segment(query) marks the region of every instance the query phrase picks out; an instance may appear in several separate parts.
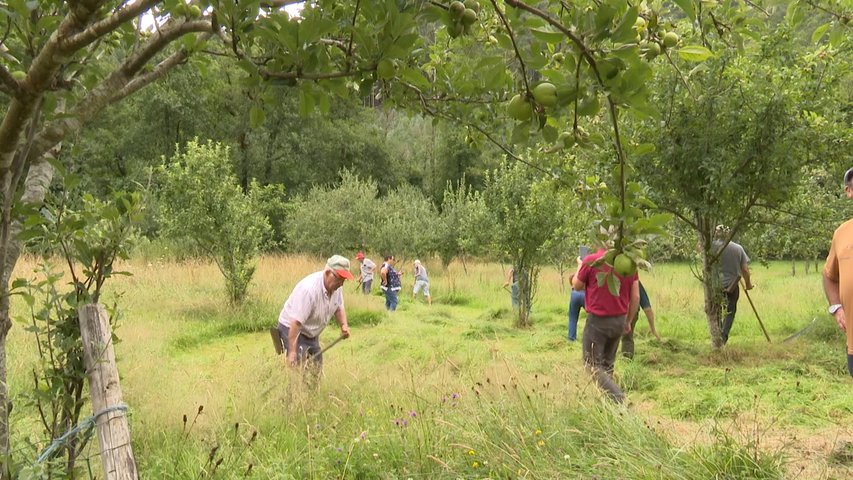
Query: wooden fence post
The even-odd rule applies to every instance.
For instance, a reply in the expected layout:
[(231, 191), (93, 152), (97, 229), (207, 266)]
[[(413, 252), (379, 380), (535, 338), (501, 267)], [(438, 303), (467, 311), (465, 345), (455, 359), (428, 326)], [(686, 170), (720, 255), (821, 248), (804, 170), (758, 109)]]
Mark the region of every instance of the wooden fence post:
[(99, 304), (89, 304), (80, 307), (78, 311), (84, 354), (84, 363), (88, 377), (91, 400), (95, 416), (104, 411), (96, 420), (102, 463), (106, 480), (138, 480), (138, 474), (131, 446), (129, 428), (125, 409), (114, 409), (122, 405), (122, 395), (112, 342), (112, 332), (109, 323), (109, 318), (103, 305)]

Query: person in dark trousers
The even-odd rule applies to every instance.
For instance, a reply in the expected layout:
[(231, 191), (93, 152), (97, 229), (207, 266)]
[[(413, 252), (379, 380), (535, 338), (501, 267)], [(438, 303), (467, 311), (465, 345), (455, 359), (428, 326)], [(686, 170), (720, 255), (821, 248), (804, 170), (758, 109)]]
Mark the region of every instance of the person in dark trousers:
[[(828, 311), (834, 318), (839, 328), (846, 333), (848, 371), (853, 378), (853, 313), (849, 317), (845, 316), (847, 308), (853, 312), (853, 266), (850, 260), (850, 253), (853, 249), (853, 220), (848, 220), (838, 227), (835, 231), (832, 238), (829, 252), (823, 272), (823, 286), (829, 305)], [(853, 199), (853, 167), (844, 174), (844, 192), (848, 199)]]
[(322, 367), (323, 358), (319, 341), (320, 335), (333, 316), (339, 324), (343, 338), (349, 337), (350, 333), (344, 304), (342, 287), (345, 281), (355, 278), (350, 271), (350, 261), (343, 256), (334, 255), (328, 259), (324, 269), (307, 276), (297, 283), (292, 292), (285, 302), (279, 316), (277, 327), (285, 349), (287, 366), (294, 367), (308, 360), (314, 370), (319, 371)]
[(404, 273), (396, 271), (393, 267), (395, 259), (393, 255), (386, 255), (385, 260), (381, 268), (380, 273), (381, 282), (380, 289), (384, 292), (386, 299), (385, 305), (387, 310), (395, 312), (398, 304), (398, 296), (401, 289), (401, 282), (400, 277)]
[(740, 291), (739, 280), (743, 277), (747, 291), (753, 288), (748, 264), (750, 260), (742, 246), (732, 241), (724, 243), (730, 236), (730, 229), (723, 225), (718, 225), (715, 230), (715, 238), (711, 245), (715, 252), (721, 251), (719, 260), (721, 281), (725, 298), (724, 305), (724, 316), (722, 326), (722, 339), (724, 345), (728, 341), (737, 309)]
[[(638, 281), (639, 289), (639, 305), (646, 317), (649, 324), (650, 330), (657, 340), (661, 342), (661, 338), (656, 330), (654, 321), (655, 315), (651, 305), (649, 297), (642, 283)], [(622, 336), (621, 345), (622, 355), (626, 358), (633, 359), (635, 350), (634, 339), (635, 328), (639, 317), (639, 308), (631, 321), (631, 331)]]
[[(625, 396), (621, 389), (612, 377), (614, 369), (616, 354), (622, 335), (631, 331), (630, 319), (636, 314), (639, 302), (639, 288), (637, 273), (624, 277), (612, 271), (611, 267), (603, 263), (593, 266), (607, 252), (603, 248), (594, 253), (579, 261), (579, 269), (574, 275), (572, 283), (575, 290), (585, 291), (585, 308), (587, 312), (587, 319), (584, 327), (582, 344), (584, 363), (591, 371), (599, 387), (614, 401), (618, 403), (624, 402)], [(599, 285), (597, 279), (599, 273), (606, 273), (616, 275), (620, 283), (618, 295), (611, 294), (606, 283)]]

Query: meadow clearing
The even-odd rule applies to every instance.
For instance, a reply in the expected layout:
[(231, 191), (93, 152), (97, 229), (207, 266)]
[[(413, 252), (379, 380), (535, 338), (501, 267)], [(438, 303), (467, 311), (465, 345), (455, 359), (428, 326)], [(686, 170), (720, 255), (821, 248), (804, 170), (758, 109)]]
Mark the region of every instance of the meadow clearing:
[[(819, 273), (791, 275), (790, 263), (752, 266), (756, 289), (750, 293), (774, 343), (768, 345), (743, 294), (729, 345), (712, 353), (702, 307), (702, 290), (686, 264), (663, 264), (641, 274), (655, 310), (662, 343), (653, 340), (641, 312), (635, 360), (619, 360), (615, 371), (631, 403), (620, 408), (605, 401), (582, 369), (581, 344), (566, 341), (567, 296), (554, 269), (542, 269), (531, 329), (513, 329), (509, 293), (501, 288), (507, 266), (491, 263), (454, 263), (444, 272), (438, 261), (424, 261), (430, 273), (433, 306), (411, 299), (411, 260), (402, 263), (404, 288), (397, 313), (385, 313), (383, 297), (358, 295), (353, 284), (343, 286), (353, 335), (326, 354), (324, 378), (315, 396), (287, 385), (300, 383), (299, 373), (284, 371), (282, 357), (275, 357), (268, 333), (293, 285), (306, 274), (321, 268), (323, 260), (300, 256), (265, 256), (259, 261), (248, 304), (234, 310), (226, 305), (222, 278), (213, 264), (137, 258), (123, 265), (133, 276), (112, 278), (105, 303), (118, 302), (121, 308), (116, 349), (125, 399), (130, 407), (135, 455), (143, 478), (597, 478), (601, 479), (814, 478), (850, 478), (853, 473), (853, 385), (844, 365), (844, 337), (826, 313)], [(10, 333), (10, 389), (15, 400), (30, 386), (32, 366), (37, 354), (20, 319)], [(13, 413), (13, 439), (19, 446), (32, 440), (37, 455), (39, 428), (35, 412), (18, 402)], [(815, 327), (791, 342), (781, 341), (816, 319)], [(31, 276), (33, 259), (19, 262), (17, 276)], [(323, 335), (323, 344), (336, 338), (339, 330), (332, 324)], [(16, 317), (26, 313), (19, 301), (12, 308)]]

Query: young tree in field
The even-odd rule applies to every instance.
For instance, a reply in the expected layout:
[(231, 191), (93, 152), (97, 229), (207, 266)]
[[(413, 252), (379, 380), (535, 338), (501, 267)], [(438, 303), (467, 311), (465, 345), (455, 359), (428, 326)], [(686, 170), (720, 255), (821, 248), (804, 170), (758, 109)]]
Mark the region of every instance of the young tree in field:
[(775, 63), (767, 54), (774, 49), (792, 48), (778, 36), (766, 35), (763, 45), (757, 45), (744, 54), (725, 54), (691, 75), (692, 91), (686, 90), (665, 100), (671, 106), (657, 138), (658, 151), (639, 160), (636, 167), (644, 179), (653, 189), (659, 207), (675, 215), (695, 232), (702, 258), (701, 277), (705, 295), (705, 310), (712, 346), (719, 349), (723, 344), (720, 326), (723, 291), (718, 273), (720, 253), (712, 244), (715, 226), (722, 223), (731, 227), (731, 234), (727, 241), (760, 219), (760, 212), (781, 209), (796, 193), (803, 176), (803, 167), (807, 162), (803, 141), (810, 134), (807, 122), (800, 116), (801, 92), (814, 88), (817, 78), (802, 70)]
[(483, 193), (483, 201), (487, 214), (485, 218), (486, 223), (474, 227), (490, 232), (488, 245), (490, 250), (496, 257), (510, 262), (518, 284), (518, 305), (516, 325), (522, 327), (531, 326), (529, 314), (535, 298), (538, 271), (545, 259), (544, 245), (560, 226), (563, 220), (562, 216), (554, 214), (553, 202), (556, 191), (554, 183), (546, 179), (536, 178), (533, 173), (522, 164), (514, 163), (503, 166), (487, 176), (487, 185)]
[(323, 257), (365, 249), (372, 250), (379, 210), (377, 202), (378, 184), (372, 179), (362, 179), (345, 169), (341, 174), (340, 183), (334, 186), (318, 186), (311, 189), (308, 193), (295, 197), (290, 207), (288, 235), (288, 244), (296, 251), (311, 253)]
[(409, 185), (402, 185), (386, 195), (378, 197), (374, 204), (375, 223), (371, 233), (372, 249), (384, 254), (391, 254), (397, 257), (397, 269), (401, 271), (407, 258), (425, 256), (435, 251), (435, 225), (438, 219), (438, 213), (432, 202), (418, 189)]
[(577, 265), (576, 260), (579, 255), (579, 246), (591, 246), (591, 252), (595, 251), (590, 238), (590, 227), (593, 223), (596, 212), (593, 207), (587, 204), (573, 192), (560, 191), (555, 198), (552, 213), (560, 219), (559, 226), (547, 240), (543, 246), (547, 261), (556, 267), (560, 275), (561, 291), (565, 291), (566, 272), (573, 272)]
[(445, 269), (450, 265), (454, 258), (461, 257), (468, 253), (472, 240), (471, 226), (478, 207), (474, 191), (465, 184), (464, 179), (454, 188), (449, 182), (445, 191), (435, 229), (435, 247)]
[(253, 183), (248, 194), (244, 194), (232, 169), (228, 149), (213, 143), (200, 144), (195, 141), (189, 141), (183, 152), (178, 152), (168, 163), (160, 168), (161, 184), (159, 191), (160, 209), (158, 217), (164, 235), (189, 240), (208, 258), (214, 261), (225, 279), (228, 302), (235, 305), (243, 303), (255, 269), (254, 262), (263, 242), (268, 239), (271, 228), (258, 203), (259, 195), (263, 188)]
[[(826, 257), (834, 227), (850, 218), (845, 200), (839, 194), (839, 176), (848, 168), (830, 167), (823, 165), (807, 165), (804, 169), (803, 178), (784, 205), (771, 210), (763, 209), (756, 215), (755, 225), (747, 234), (752, 240), (751, 251), (761, 258), (791, 260), (791, 275), (797, 275), (797, 262), (803, 261), (803, 273), (808, 273), (814, 263), (818, 263)], [(819, 266), (814, 269), (815, 273), (819, 273)]]
[[(35, 388), (22, 395), (26, 402), (37, 407), (43, 435), (39, 442), (50, 443), (78, 425), (86, 403), (84, 352), (78, 310), (81, 305), (98, 302), (106, 284), (113, 275), (128, 274), (117, 269), (116, 261), (128, 259), (142, 211), (139, 193), (114, 192), (107, 201), (101, 201), (86, 193), (79, 199), (79, 191), (72, 187), (79, 179), (67, 174), (63, 187), (40, 212), (29, 217), (21, 237), (28, 238), (30, 246), (45, 247), (33, 279), (18, 278), (13, 282), (16, 291), (30, 307), (26, 314), (19, 314), (19, 320), (28, 325), (27, 330), (38, 346), (39, 360), (32, 370)], [(88, 438), (72, 436), (36, 467), (27, 461), (19, 472), (20, 478), (74, 478), (77, 461), (85, 451)], [(58, 255), (64, 268), (51, 264)], [(118, 312), (111, 308), (111, 317), (116, 318)]]

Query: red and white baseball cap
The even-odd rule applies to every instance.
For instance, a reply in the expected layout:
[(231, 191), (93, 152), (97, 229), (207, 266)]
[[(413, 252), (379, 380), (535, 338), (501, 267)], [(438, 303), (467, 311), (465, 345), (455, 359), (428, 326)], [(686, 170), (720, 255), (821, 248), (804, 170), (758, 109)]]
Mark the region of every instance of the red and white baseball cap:
[(354, 277), (350, 270), (350, 262), (347, 258), (340, 255), (334, 255), (327, 260), (326, 267), (329, 268), (342, 278), (352, 280)]

